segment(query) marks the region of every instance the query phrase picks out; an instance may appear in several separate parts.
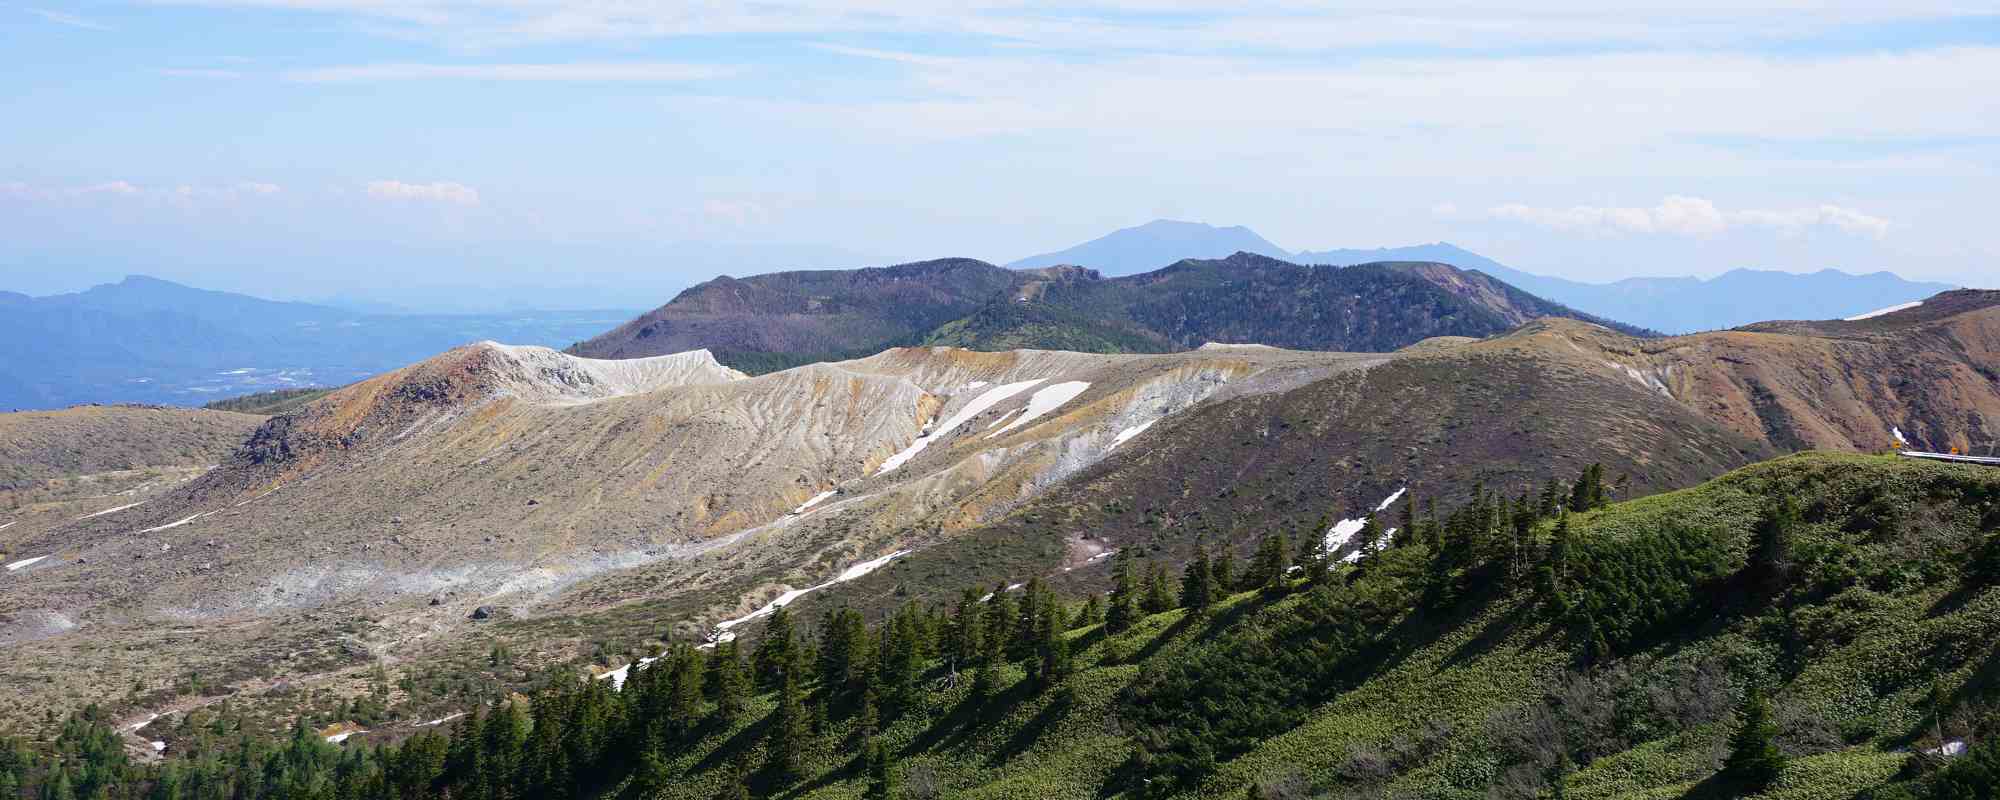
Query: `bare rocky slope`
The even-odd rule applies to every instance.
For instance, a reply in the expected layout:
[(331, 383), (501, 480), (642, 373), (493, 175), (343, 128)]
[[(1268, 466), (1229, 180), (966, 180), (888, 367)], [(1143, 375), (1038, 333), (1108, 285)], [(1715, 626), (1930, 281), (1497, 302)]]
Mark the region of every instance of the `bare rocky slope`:
[[(662, 634), (732, 635), (777, 600), (890, 602), (1038, 576), (1095, 586), (1107, 552), (1135, 546), (1171, 559), (1198, 536), (1242, 546), (1273, 525), (1322, 536), (1331, 521), (1361, 517), (1401, 491), (1443, 500), (1480, 483), (1512, 492), (1601, 463), (1626, 496), (1680, 487), (1793, 448), (1884, 450), (1897, 432), (1930, 447), (1991, 442), (2000, 389), (1993, 375), (2000, 294), (1956, 292), (1906, 311), (1852, 323), (1791, 323), (1669, 339), (1640, 339), (1574, 320), (1540, 319), (1499, 337), (1439, 337), (1393, 353), (1306, 352), (1251, 345), (1214, 345), (1163, 355), (913, 347), (749, 377), (702, 351), (616, 362), (482, 342), (344, 389), (263, 425), (218, 467), (138, 505), (69, 520), (8, 541), (22, 567), (0, 575), (0, 678), (35, 689), (23, 710), (142, 687), (135, 708), (196, 702), (170, 684), (191, 671), (245, 691), (387, 663), (442, 664), (505, 641), (550, 663)], [(468, 619), (481, 606), (504, 622)]]

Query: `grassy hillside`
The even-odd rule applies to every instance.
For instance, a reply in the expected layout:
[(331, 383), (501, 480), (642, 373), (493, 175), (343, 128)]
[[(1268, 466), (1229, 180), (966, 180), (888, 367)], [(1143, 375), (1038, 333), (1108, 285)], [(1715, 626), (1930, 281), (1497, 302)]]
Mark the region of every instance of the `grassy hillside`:
[[(1134, 557), (1135, 582), (1106, 601), (1060, 603), (1037, 583), (985, 603), (972, 590), (951, 610), (908, 607), (866, 629), (859, 615), (829, 613), (817, 626), (775, 616), (756, 646), (703, 654), (682, 645), (616, 692), (567, 668), (545, 671), (531, 700), (460, 725), (450, 743), (422, 728), (395, 753), (342, 755), (310, 735), (250, 760), (277, 764), (235, 776), (258, 786), (323, 773), (327, 796), (421, 796), (438, 789), (457, 796), (1122, 798), (1127, 797), (1959, 797), (2000, 755), (1986, 739), (2000, 722), (2000, 472), (1874, 457), (1807, 454), (1755, 465), (1691, 489), (1600, 507), (1589, 480), (1562, 499), (1481, 496), (1437, 518), (1420, 515), (1357, 562), (1321, 568), (1303, 548), (1304, 570), (1283, 573), (1269, 557), (1235, 564), (1236, 579), (1203, 608), (1199, 592), (1176, 604), (1166, 580)], [(228, 741), (223, 722), (178, 725), (169, 752), (197, 753)], [(1758, 786), (1721, 769), (1734, 752), (1770, 754), (1774, 771)], [(1975, 743), (1957, 762), (1909, 753), (1947, 741)], [(741, 665), (761, 686), (741, 696), (724, 674)], [(228, 764), (181, 756), (174, 767), (228, 774)], [(362, 709), (360, 698), (310, 722), (323, 726)], [(15, 770), (33, 784), (51, 776), (46, 762)], [(496, 648), (492, 675), (523, 674)], [(1121, 621), (1143, 598), (1158, 611)], [(135, 769), (123, 780), (142, 785), (158, 773)], [(1745, 726), (1764, 707), (1770, 724)]]
[(231, 412), (143, 406), (79, 406), (59, 411), (0, 413), (0, 490), (19, 489), (53, 478), (168, 465), (214, 464), (242, 443), (263, 419), (258, 416)]

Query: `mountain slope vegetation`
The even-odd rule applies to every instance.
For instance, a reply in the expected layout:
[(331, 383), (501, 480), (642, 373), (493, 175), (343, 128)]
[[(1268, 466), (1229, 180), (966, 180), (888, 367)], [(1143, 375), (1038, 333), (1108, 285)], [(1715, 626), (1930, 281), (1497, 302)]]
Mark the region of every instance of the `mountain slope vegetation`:
[[(17, 755), (0, 763), (0, 780), (27, 787), (85, 783), (111, 793), (207, 786), (249, 797), (1037, 797), (1611, 797), (1974, 798), (1999, 757), (2000, 473), (1870, 456), (1808, 454), (1755, 465), (1687, 490), (1606, 505), (1590, 469), (1544, 496), (1479, 493), (1436, 514), (1419, 508), (1350, 562), (1267, 531), (1256, 558), (1226, 566), (1202, 553), (1182, 564), (1124, 551), (1099, 587), (1062, 596), (1036, 581), (984, 595), (970, 584), (955, 603), (906, 604), (872, 625), (833, 594), (817, 620), (784, 610), (770, 617), (756, 641), (698, 650), (683, 641), (606, 681), (560, 665), (540, 672), (529, 695), (486, 694), (444, 732), (435, 723), (388, 734), (394, 748), (334, 747), (312, 730), (360, 707), (341, 707), (298, 722), (289, 740), (231, 740), (232, 711), (198, 711), (179, 723), (147, 726), (171, 754), (162, 766), (129, 764), (101, 712), (80, 713), (50, 736), (62, 759)], [(519, 674), (496, 650), (492, 675)]]

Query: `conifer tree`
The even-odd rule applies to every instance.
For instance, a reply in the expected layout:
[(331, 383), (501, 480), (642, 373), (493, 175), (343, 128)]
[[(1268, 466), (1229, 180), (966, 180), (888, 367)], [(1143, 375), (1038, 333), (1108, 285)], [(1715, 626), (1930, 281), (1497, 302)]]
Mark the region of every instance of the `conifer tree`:
[(1088, 597), (1071, 622), (1070, 628), (1082, 628), (1097, 624), (1104, 621), (1105, 610), (1102, 596), (1094, 593)]
[(864, 748), (864, 759), (868, 768), (869, 782), (864, 795), (867, 800), (892, 800), (900, 795), (892, 751), (878, 739), (871, 739)]
[(983, 636), (983, 652), (994, 661), (1005, 660), (1010, 649), (1019, 612), (1010, 593), (1004, 584), (996, 584), (987, 602), (987, 616), (986, 629)]
[(1165, 565), (1151, 562), (1147, 571), (1146, 590), (1141, 608), (1148, 614), (1159, 614), (1174, 608), (1174, 598), (1168, 587), (1168, 579)]
[(797, 679), (795, 669), (782, 673), (779, 679), (779, 702), (771, 717), (768, 750), (768, 767), (774, 775), (782, 780), (790, 780), (800, 775), (803, 765), (809, 730), (809, 721), (803, 699), (803, 691)]
[(746, 710), (750, 688), (750, 680), (743, 663), (737, 643), (733, 640), (716, 644), (711, 653), (710, 664), (707, 670), (709, 687), (716, 703), (715, 717), (724, 726), (733, 725)]
[(641, 755), (639, 763), (632, 780), (632, 793), (640, 800), (647, 800), (663, 793), (672, 783), (674, 776), (665, 758), (657, 751), (650, 749)]
[(654, 670), (666, 665), (671, 667), (666, 721), (668, 734), (676, 740), (686, 739), (698, 727), (705, 680), (703, 658), (687, 643), (678, 643), (670, 650), (665, 663), (656, 662)]
[(1601, 464), (1594, 463), (1586, 467), (1572, 488), (1569, 500), (1569, 509), (1574, 512), (1583, 512), (1598, 508), (1606, 504), (1607, 496), (1603, 480), (1603, 468)]
[(1537, 517), (1542, 518), (1548, 518), (1555, 517), (1562, 510), (1567, 499), (1567, 494), (1555, 478), (1550, 478), (1545, 484), (1539, 496), (1537, 504)]
[(1418, 528), (1416, 512), (1417, 508), (1417, 499), (1415, 493), (1408, 493), (1401, 508), (1398, 527), (1393, 538), (1392, 546), (1401, 547), (1418, 540)]
[(1038, 576), (1028, 579), (1022, 590), (1020, 609), (1009, 637), (1007, 657), (1011, 661), (1018, 661), (1033, 655), (1040, 640), (1037, 629), (1042, 619), (1041, 606), (1050, 601), (1043, 583)]
[(1236, 590), (1237, 566), (1234, 548), (1226, 543), (1219, 550), (1219, 554), (1213, 559), (1211, 568), (1212, 578), (1212, 593), (1219, 598), (1229, 595)]
[(1776, 729), (1763, 693), (1754, 685), (1747, 692), (1737, 712), (1738, 726), (1730, 740), (1730, 752), (1722, 771), (1722, 778), (1746, 793), (1760, 792), (1772, 784), (1784, 768), (1786, 760), (1775, 744)]
[(752, 656), (752, 660), (758, 684), (765, 689), (777, 688), (786, 674), (795, 672), (800, 660), (799, 649), (788, 609), (784, 606), (778, 606), (768, 618), (763, 638), (758, 642)]
[(865, 689), (861, 700), (861, 704), (856, 716), (856, 731), (865, 738), (871, 738), (879, 732), (880, 722), (879, 700), (875, 688), (871, 685)]
[(1274, 532), (1266, 536), (1260, 543), (1251, 572), (1255, 584), (1271, 594), (1283, 594), (1288, 588), (1287, 572), (1290, 566), (1290, 553), (1288, 541), (1282, 532)]
[(982, 604), (976, 589), (968, 588), (963, 591), (949, 628), (948, 648), (958, 666), (969, 666), (977, 662), (980, 654), (983, 629)]
[(1359, 551), (1363, 559), (1371, 557), (1378, 552), (1382, 535), (1375, 513), (1366, 515), (1362, 528), (1356, 534), (1360, 541)]
[(1213, 577), (1211, 565), (1205, 545), (1197, 540), (1192, 558), (1185, 566), (1180, 587), (1180, 605), (1197, 613), (1205, 612), (1213, 600)]
[(1119, 633), (1129, 628), (1138, 617), (1137, 585), (1132, 569), (1131, 558), (1127, 552), (1120, 552), (1116, 557), (1105, 618), (1107, 632), (1113, 634)]

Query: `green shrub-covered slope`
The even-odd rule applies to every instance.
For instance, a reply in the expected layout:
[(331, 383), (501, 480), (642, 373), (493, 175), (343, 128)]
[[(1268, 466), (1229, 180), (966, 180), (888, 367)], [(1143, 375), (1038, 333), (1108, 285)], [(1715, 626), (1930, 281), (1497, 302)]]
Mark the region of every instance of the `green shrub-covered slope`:
[[(378, 753), (338, 755), (312, 738), (253, 757), (223, 740), (174, 744), (197, 769), (203, 748), (230, 750), (206, 768), (294, 781), (318, 768), (328, 774), (325, 796), (952, 798), (1264, 797), (1579, 798), (1990, 798), (2000, 760), (2000, 471), (1865, 456), (1806, 454), (1755, 465), (1691, 489), (1606, 506), (1588, 478), (1538, 497), (1479, 496), (1459, 510), (1389, 512), (1358, 536), (1381, 538), (1357, 563), (1325, 564), (1321, 551), (1270, 541), (1248, 562), (1155, 565), (1121, 561), (1112, 597), (1058, 599), (1036, 584), (986, 600), (974, 589), (953, 608), (907, 609), (867, 627), (855, 612), (830, 613), (815, 625), (785, 616), (753, 644), (724, 644), (722, 657), (680, 645), (613, 694), (605, 681), (557, 679), (529, 699), (487, 710), (476, 739), (425, 734)], [(740, 662), (751, 685), (737, 710), (723, 674)], [(1922, 751), (1968, 741), (1968, 754), (1945, 760)], [(51, 776), (47, 761), (23, 769), (28, 784)]]

